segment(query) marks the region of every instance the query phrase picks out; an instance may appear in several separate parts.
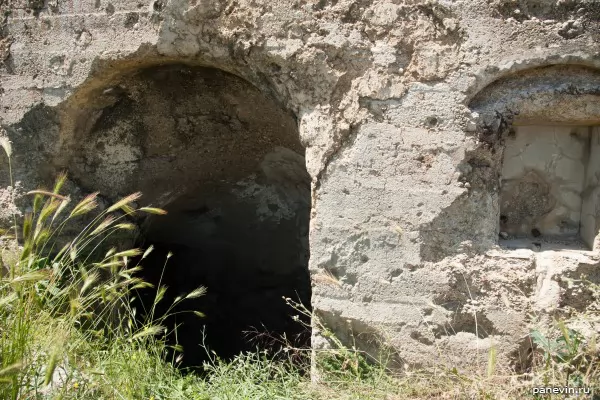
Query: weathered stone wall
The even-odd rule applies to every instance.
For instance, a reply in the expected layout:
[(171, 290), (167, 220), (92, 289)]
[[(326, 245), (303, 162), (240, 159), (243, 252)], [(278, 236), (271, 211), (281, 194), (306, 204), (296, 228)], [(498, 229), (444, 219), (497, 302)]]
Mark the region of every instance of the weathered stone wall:
[[(54, 175), (69, 154), (65, 143), (73, 143), (94, 119), (94, 111), (110, 105), (98, 103), (102, 93), (145, 68), (177, 63), (217, 68), (246, 80), (267, 96), (295, 114), (312, 184), (312, 210), (310, 232), (310, 271), (313, 277), (313, 307), (318, 316), (347, 340), (352, 332), (361, 348), (373, 349), (389, 343), (410, 366), (444, 360), (452, 365), (482, 366), (491, 345), (498, 348), (501, 358), (517, 362), (534, 315), (549, 315), (559, 306), (582, 303), (576, 289), (560, 280), (597, 268), (599, 257), (595, 251), (568, 253), (541, 248), (517, 249), (498, 247), (500, 209), (499, 200), (504, 142), (514, 122), (592, 125), (600, 122), (599, 25), (600, 4), (584, 0), (338, 0), (273, 2), (264, 0), (48, 1), (43, 5), (22, 0), (9, 16), (4, 30), (6, 55), (2, 70), (2, 123), (15, 146), (14, 164), (20, 190), (30, 189)], [(316, 347), (327, 345), (316, 330), (312, 343)], [(588, 210), (594, 222), (587, 229), (597, 233), (596, 211)], [(7, 187), (1, 197), (10, 198)]]

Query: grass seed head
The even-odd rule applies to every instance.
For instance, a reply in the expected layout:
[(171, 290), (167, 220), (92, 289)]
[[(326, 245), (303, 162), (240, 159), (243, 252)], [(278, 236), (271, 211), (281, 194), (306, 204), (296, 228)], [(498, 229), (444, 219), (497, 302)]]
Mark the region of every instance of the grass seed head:
[(107, 209), (107, 212), (111, 212), (116, 211), (120, 209), (128, 213), (129, 210), (133, 210), (131, 207), (130, 203), (132, 203), (136, 201), (140, 198), (141, 198), (141, 194), (142, 193), (138, 192), (127, 196), (124, 198), (120, 200)]
[(85, 214), (95, 209), (98, 205), (97, 201), (98, 191), (87, 196), (81, 201), (76, 205), (69, 216), (70, 218)]

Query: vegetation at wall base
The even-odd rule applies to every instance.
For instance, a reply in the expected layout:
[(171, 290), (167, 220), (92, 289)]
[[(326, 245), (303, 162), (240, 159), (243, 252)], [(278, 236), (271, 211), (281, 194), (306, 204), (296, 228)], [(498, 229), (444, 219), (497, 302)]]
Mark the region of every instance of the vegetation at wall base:
[[(60, 194), (66, 178), (63, 174), (52, 189), (31, 191), (32, 209), (19, 226), (2, 233), (2, 274), (0, 278), (0, 399), (184, 399), (229, 400), (248, 399), (498, 399), (535, 398), (531, 389), (535, 386), (594, 386), (600, 394), (600, 368), (596, 338), (586, 338), (559, 319), (554, 332), (533, 331), (531, 336), (535, 349), (527, 373), (517, 374), (496, 364), (496, 351), (491, 351), (481, 374), (468, 374), (448, 365), (422, 370), (406, 365), (399, 371), (390, 371), (387, 366), (392, 353), (378, 360), (368, 356), (356, 346), (344, 344), (313, 315), (313, 327), (328, 338), (330, 348), (312, 351), (286, 346), (276, 355), (264, 351), (242, 354), (230, 361), (221, 360), (214, 353), (204, 367), (205, 375), (187, 374), (177, 368), (182, 349), (168, 347), (163, 321), (168, 315), (155, 315), (154, 308), (163, 298), (165, 288), (158, 285), (153, 308), (138, 311), (131, 306), (137, 290), (149, 285), (137, 277), (144, 259), (153, 249), (121, 249), (111, 246), (112, 237), (136, 229), (128, 218), (137, 213), (163, 213), (158, 208), (135, 208), (139, 193), (128, 196), (103, 210), (99, 207), (97, 193), (88, 196), (73, 206), (69, 197)], [(80, 231), (65, 243), (60, 242), (67, 225), (80, 220), (86, 221)], [(175, 302), (203, 295), (205, 289), (201, 287)], [(598, 315), (588, 312), (583, 317), (597, 320)], [(299, 312), (307, 312), (300, 305), (289, 302)]]

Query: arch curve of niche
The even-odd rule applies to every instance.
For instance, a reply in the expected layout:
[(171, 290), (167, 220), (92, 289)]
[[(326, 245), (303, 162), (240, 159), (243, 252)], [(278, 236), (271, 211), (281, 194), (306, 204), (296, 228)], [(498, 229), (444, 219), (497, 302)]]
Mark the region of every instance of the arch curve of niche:
[(89, 83), (84, 94), (75, 94), (61, 110), (62, 133), (55, 169), (67, 169), (71, 178), (86, 192), (98, 191), (112, 200), (138, 191), (143, 194), (141, 204), (165, 208), (167, 216), (152, 216), (138, 222), (140, 229), (138, 244), (145, 247), (153, 245), (155, 250), (145, 262), (145, 279), (157, 284), (167, 253), (172, 252), (164, 278), (172, 299), (201, 285), (207, 286), (208, 294), (186, 305), (207, 314), (203, 321), (194, 315), (177, 317), (170, 324), (185, 324), (178, 336), (184, 348), (184, 366), (201, 365), (207, 352), (199, 346), (204, 331), (208, 347), (224, 359), (265, 345), (258, 333), (267, 332), (274, 338), (283, 334), (300, 346), (309, 346), (310, 332), (290, 317), (294, 311), (285, 303), (284, 296), (299, 301), (310, 308), (311, 291), (308, 270), (308, 235), (310, 208), (310, 178), (306, 170), (303, 147), (300, 141), (296, 118), (273, 98), (243, 79), (218, 69), (173, 63), (128, 70), (103, 81)]
[(532, 69), (500, 78), (489, 85), (472, 98), (469, 105), (476, 124), (480, 139), (491, 151), (493, 173), (489, 176), (498, 176), (497, 193), (494, 213), (498, 220), (499, 243), (511, 247), (551, 245), (565, 248), (600, 249), (600, 142), (600, 74), (598, 70), (578, 65), (556, 65)]

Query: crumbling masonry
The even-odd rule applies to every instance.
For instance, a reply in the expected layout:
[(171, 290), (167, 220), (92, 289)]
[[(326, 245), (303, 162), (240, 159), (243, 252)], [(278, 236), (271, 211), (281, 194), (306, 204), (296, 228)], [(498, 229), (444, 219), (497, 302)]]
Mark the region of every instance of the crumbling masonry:
[[(480, 366), (493, 345), (502, 360), (519, 366), (527, 359), (529, 329), (568, 307), (581, 310), (593, 299), (577, 284), (580, 277), (600, 282), (600, 187), (600, 44), (600, 3), (583, 0), (273, 0), (14, 0), (3, 3), (6, 18), (0, 43), (1, 124), (12, 143), (16, 188), (11, 187), (6, 166), (0, 172), (2, 217), (10, 223), (11, 195), (49, 184), (60, 170), (68, 170), (73, 198), (99, 189), (108, 201), (142, 190), (144, 203), (169, 209), (168, 219), (140, 221), (144, 241), (182, 247), (180, 257), (203, 261), (180, 274), (201, 279), (234, 309), (252, 303), (268, 310), (262, 314), (251, 308), (244, 312), (258, 317), (229, 328), (214, 320), (223, 332), (287, 312), (277, 303), (282, 295), (309, 302), (320, 321), (342, 339), (376, 355), (380, 349), (393, 349), (399, 361), (416, 367), (442, 361), (450, 365)], [(329, 344), (315, 325), (311, 344), (316, 350)], [(276, 332), (290, 332), (280, 318), (267, 325)], [(206, 300), (207, 313), (224, 302), (216, 297)]]

